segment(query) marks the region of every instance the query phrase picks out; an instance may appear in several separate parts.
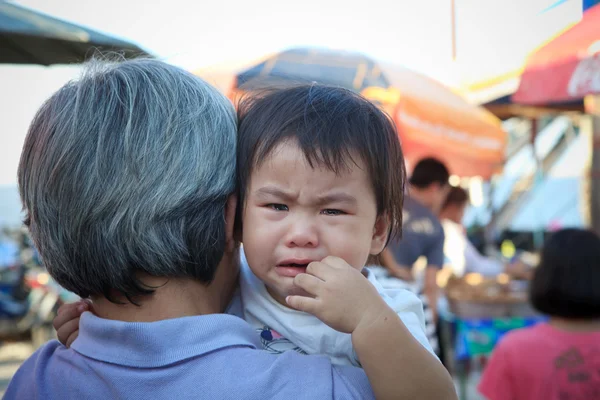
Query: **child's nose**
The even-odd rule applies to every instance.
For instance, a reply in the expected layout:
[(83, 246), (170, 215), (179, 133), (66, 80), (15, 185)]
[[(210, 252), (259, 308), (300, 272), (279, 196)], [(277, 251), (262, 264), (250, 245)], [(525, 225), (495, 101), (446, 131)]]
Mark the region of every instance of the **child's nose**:
[(316, 228), (310, 219), (304, 218), (300, 218), (291, 225), (286, 238), (286, 245), (289, 247), (318, 247), (318, 236)]

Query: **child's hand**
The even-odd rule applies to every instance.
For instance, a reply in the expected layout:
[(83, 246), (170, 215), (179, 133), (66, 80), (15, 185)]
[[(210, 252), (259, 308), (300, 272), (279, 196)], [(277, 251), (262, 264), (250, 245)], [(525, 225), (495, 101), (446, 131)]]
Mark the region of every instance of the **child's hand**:
[(346, 333), (353, 333), (361, 323), (368, 323), (373, 317), (387, 311), (389, 308), (375, 288), (360, 271), (352, 267), (340, 258), (329, 256), (319, 262), (313, 262), (308, 265), (306, 273), (297, 275), (294, 280), (294, 284), (314, 297), (298, 296), (288, 296), (286, 300), (291, 307), (314, 315), (335, 330)]
[(83, 312), (91, 310), (91, 306), (87, 301), (82, 300), (77, 302), (62, 305), (59, 309), (56, 317), (54, 318), (53, 325), (57, 332), (58, 340), (67, 347), (70, 347), (73, 342), (78, 336), (80, 316)]

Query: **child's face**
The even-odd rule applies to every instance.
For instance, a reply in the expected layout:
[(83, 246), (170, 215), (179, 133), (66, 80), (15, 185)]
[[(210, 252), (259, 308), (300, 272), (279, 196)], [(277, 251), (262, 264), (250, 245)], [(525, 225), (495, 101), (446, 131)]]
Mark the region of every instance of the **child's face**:
[(265, 283), (269, 292), (276, 300), (285, 305), (285, 296), (303, 293), (292, 284), (296, 275), (305, 272), (308, 263), (321, 260), (329, 255), (340, 257), (355, 268), (362, 269), (369, 255), (378, 253), (385, 247), (389, 225), (386, 217), (378, 218), (375, 195), (368, 175), (359, 159), (355, 156), (358, 166), (352, 162), (348, 163), (351, 168), (338, 175), (326, 168), (313, 163), (314, 169), (307, 163), (304, 154), (294, 141), (288, 141), (277, 146), (263, 163), (251, 173), (243, 211), (243, 243), (245, 255), (254, 274)]

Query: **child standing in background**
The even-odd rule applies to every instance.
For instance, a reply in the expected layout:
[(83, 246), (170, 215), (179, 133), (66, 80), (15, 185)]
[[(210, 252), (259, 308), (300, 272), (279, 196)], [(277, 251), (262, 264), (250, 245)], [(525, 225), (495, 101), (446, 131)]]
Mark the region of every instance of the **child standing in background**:
[(571, 229), (556, 232), (543, 248), (541, 261), (531, 284), (530, 299), (536, 309), (550, 317), (549, 322), (509, 333), (494, 351), (481, 380), (478, 390), (489, 400), (600, 400), (600, 238), (591, 231)]

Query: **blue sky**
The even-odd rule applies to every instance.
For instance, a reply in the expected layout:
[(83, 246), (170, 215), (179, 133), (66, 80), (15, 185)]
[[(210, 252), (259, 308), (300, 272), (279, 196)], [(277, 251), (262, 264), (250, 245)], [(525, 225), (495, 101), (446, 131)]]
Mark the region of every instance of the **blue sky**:
[[(374, 56), (398, 62), (407, 61), (418, 68), (436, 65), (433, 61), (449, 60), (451, 51), (451, 0), (418, 1), (404, 0), (370, 0), (366, 2), (355, 2), (328, 0), (283, 1), (279, 0), (229, 1), (186, 1), (178, 0), (162, 1), (112, 0), (96, 1), (74, 0), (22, 0), (18, 3), (82, 24), (133, 40), (160, 56), (174, 63), (190, 68), (195, 68), (226, 60), (248, 58), (296, 45), (312, 45), (355, 49), (367, 52)], [(423, 57), (423, 49), (427, 49), (431, 56)]]

